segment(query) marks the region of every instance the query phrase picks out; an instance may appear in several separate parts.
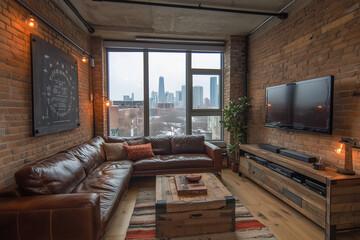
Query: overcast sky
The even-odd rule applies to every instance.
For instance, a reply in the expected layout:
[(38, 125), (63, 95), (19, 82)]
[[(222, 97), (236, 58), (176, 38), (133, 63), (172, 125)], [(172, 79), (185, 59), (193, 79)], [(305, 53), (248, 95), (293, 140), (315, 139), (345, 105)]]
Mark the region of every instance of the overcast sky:
[[(109, 52), (109, 90), (110, 88), (109, 96), (110, 100), (123, 100), (123, 95), (128, 95), (131, 97), (132, 91), (134, 94), (135, 100), (143, 100), (143, 52)], [(158, 92), (159, 79), (160, 75), (164, 77), (165, 92), (167, 91), (175, 94), (176, 91), (181, 91), (181, 86), (185, 85), (186, 69), (186, 53), (155, 52), (149, 52), (149, 92), (155, 91)], [(192, 62), (196, 64), (192, 67), (201, 68), (207, 67), (212, 68), (219, 68), (220, 64), (219, 58), (219, 54), (193, 54)], [(210, 75), (196, 75), (194, 85), (200, 85), (204, 87), (203, 94), (204, 98), (209, 98), (210, 94)]]

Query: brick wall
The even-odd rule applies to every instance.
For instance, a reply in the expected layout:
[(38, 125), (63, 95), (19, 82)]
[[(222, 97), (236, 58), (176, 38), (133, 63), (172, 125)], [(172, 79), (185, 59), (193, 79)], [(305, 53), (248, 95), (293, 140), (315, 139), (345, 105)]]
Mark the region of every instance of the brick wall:
[(106, 51), (104, 47), (104, 42), (102, 38), (98, 37), (93, 37), (91, 40), (91, 51), (94, 58), (95, 66), (92, 72), (91, 76), (93, 80), (94, 96), (95, 118), (95, 135), (108, 135), (108, 108), (104, 104), (104, 98), (108, 96), (107, 91), (107, 80), (106, 73), (107, 75), (106, 66)]
[[(255, 39), (250, 39), (249, 48), (249, 95), (254, 98), (254, 104), (249, 121), (249, 134), (248, 139), (250, 143), (268, 143), (281, 146), (301, 152), (320, 157), (328, 163), (335, 166), (342, 166), (344, 161), (344, 154), (338, 155), (333, 151), (340, 146), (338, 142), (343, 136), (357, 139), (360, 145), (360, 98), (352, 93), (360, 93), (360, 3), (356, 0), (318, 0), (311, 3), (306, 7), (267, 33)], [(264, 127), (265, 119), (265, 88), (271, 86), (318, 77), (334, 74), (334, 96), (333, 135), (325, 135), (279, 130)], [(357, 173), (360, 173), (360, 156), (356, 152), (355, 166)]]
[[(13, 0), (0, 0), (0, 6), (0, 188), (13, 182), (13, 173), (24, 165), (80, 143), (92, 138), (93, 131), (92, 118), (92, 105), (90, 101), (90, 64), (83, 64), (80, 59), (83, 53), (40, 21), (37, 29), (31, 30), (25, 28), (24, 21), (30, 13)], [(74, 130), (38, 137), (32, 137), (32, 94), (30, 42), (30, 33), (34, 34), (76, 58), (78, 63), (80, 127)], [(75, 26), (51, 1), (43, 0), (23, 0), (53, 25), (85, 49), (89, 49), (90, 43), (90, 34)]]
[[(227, 42), (226, 49), (224, 55), (224, 106), (226, 106), (230, 100), (236, 100), (240, 97), (245, 95), (244, 87), (245, 67), (245, 37), (237, 36), (231, 36)], [(231, 137), (225, 130), (224, 134), (224, 138), (225, 142), (229, 143), (231, 141)]]

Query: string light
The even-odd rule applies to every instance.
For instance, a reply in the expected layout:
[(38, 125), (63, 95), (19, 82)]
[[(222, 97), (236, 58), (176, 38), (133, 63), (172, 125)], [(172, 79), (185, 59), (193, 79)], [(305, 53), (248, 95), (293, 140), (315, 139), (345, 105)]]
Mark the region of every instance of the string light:
[(83, 63), (87, 63), (88, 61), (88, 59), (85, 53), (83, 53), (83, 55), (81, 59), (81, 60)]
[(108, 100), (105, 101), (105, 106), (108, 107), (112, 106), (111, 105), (111, 102)]
[(33, 29), (37, 28), (38, 24), (34, 17), (31, 15), (30, 14), (28, 18), (26, 18), (25, 23), (29, 28), (33, 28)]

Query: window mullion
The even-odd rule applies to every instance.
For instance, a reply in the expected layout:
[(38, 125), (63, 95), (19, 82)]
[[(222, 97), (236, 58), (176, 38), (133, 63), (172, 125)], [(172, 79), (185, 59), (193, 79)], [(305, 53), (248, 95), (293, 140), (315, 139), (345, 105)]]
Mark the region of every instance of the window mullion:
[(144, 136), (149, 136), (149, 66), (148, 51), (145, 50), (143, 53), (144, 55), (143, 59), (144, 63), (143, 65), (144, 69)]
[(191, 64), (191, 52), (187, 52), (186, 55), (186, 134), (191, 135), (192, 133), (191, 115), (192, 107), (192, 83)]

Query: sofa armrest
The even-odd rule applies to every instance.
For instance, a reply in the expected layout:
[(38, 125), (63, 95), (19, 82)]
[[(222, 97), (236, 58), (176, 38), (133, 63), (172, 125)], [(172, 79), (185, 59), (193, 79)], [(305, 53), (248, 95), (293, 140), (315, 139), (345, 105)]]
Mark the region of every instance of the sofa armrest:
[(100, 232), (100, 199), (99, 195), (92, 193), (83, 193), (77, 194), (61, 194), (25, 197), (9, 198), (0, 198), (0, 235), (2, 239), (56, 239), (77, 240), (81, 239), (86, 240), (98, 240)]
[(206, 153), (209, 157), (213, 159), (214, 163), (214, 170), (220, 172), (222, 167), (222, 152), (220, 148), (213, 144), (209, 142), (205, 141), (205, 147)]

